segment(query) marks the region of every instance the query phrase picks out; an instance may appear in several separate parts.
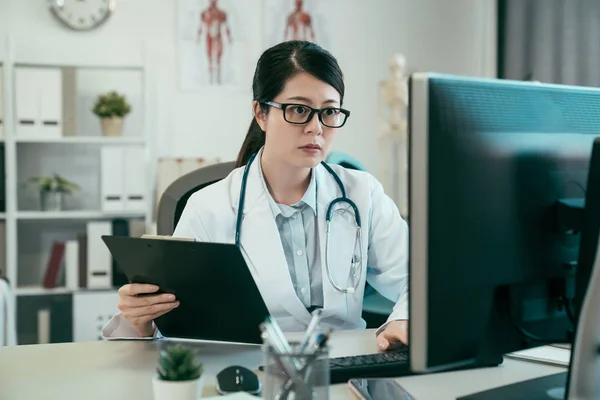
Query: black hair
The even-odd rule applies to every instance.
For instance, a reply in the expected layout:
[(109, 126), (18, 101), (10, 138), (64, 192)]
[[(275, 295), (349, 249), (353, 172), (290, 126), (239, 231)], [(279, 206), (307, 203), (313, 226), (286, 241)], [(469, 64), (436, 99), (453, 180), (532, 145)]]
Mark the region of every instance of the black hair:
[[(266, 50), (258, 60), (253, 79), (253, 99), (261, 104), (262, 111), (267, 114), (269, 107), (261, 103), (272, 101), (284, 88), (287, 81), (298, 73), (305, 72), (330, 85), (340, 93), (340, 106), (343, 100), (345, 88), (343, 78), (343, 74), (335, 58), (326, 50), (314, 43), (306, 41), (287, 41), (278, 44)], [(236, 168), (245, 165), (250, 157), (260, 149), (265, 143), (265, 134), (254, 117), (239, 152), (236, 162)]]

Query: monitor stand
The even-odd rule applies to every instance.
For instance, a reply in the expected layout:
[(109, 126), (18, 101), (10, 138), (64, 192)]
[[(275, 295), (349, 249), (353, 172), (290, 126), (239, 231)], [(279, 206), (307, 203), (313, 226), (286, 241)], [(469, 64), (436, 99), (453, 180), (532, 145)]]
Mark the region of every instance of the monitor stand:
[[(461, 397), (457, 400), (490, 400), (495, 399), (512, 400), (521, 399), (536, 400), (563, 399), (567, 398), (571, 400), (600, 399), (600, 347), (600, 313), (596, 311), (600, 306), (600, 251), (596, 251), (592, 272), (589, 280), (576, 330), (575, 340), (572, 346), (570, 362), (568, 371), (517, 383)], [(600, 249), (600, 242), (595, 249)]]

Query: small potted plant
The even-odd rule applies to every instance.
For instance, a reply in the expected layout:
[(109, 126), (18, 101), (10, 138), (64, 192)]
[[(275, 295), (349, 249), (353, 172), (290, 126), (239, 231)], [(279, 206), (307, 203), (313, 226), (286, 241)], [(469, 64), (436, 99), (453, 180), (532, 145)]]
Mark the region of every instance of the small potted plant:
[(47, 177), (33, 177), (28, 180), (28, 183), (35, 184), (40, 196), (40, 205), (42, 211), (59, 211), (63, 209), (64, 203), (64, 196), (80, 188), (77, 184), (66, 179), (55, 173), (53, 176)]
[(197, 400), (202, 391), (204, 381), (203, 372), (203, 364), (196, 361), (196, 352), (180, 344), (176, 344), (167, 347), (160, 351), (158, 374), (153, 381), (154, 400)]
[(130, 113), (131, 107), (124, 96), (114, 91), (112, 91), (105, 94), (99, 95), (94, 105), (93, 110), (94, 114), (100, 118), (102, 130), (102, 134), (105, 136), (121, 136), (123, 129), (123, 120), (126, 115)]

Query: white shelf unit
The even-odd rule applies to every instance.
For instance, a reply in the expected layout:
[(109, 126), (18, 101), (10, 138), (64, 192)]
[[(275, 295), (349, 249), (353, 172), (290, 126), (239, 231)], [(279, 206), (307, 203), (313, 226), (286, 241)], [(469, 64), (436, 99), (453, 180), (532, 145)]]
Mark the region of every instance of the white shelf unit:
[[(76, 290), (59, 287), (51, 289), (42, 288), (42, 279), (51, 249), (47, 245), (54, 240), (60, 241), (83, 231), (87, 222), (96, 220), (127, 219), (143, 219), (146, 231), (151, 231), (154, 213), (155, 151), (153, 145), (151, 97), (154, 93), (150, 87), (152, 70), (146, 45), (125, 44), (130, 48), (120, 48), (120, 57), (107, 57), (105, 61), (97, 48), (91, 47), (88, 54), (64, 54), (69, 43), (48, 41), (42, 44), (9, 35), (0, 45), (0, 82), (4, 120), (3, 135), (0, 139), (5, 148), (5, 187), (6, 211), (0, 214), (0, 220), (5, 224), (6, 252), (5, 256), (6, 275), (18, 296), (78, 293), (89, 291), (85, 289)], [(77, 92), (77, 130), (74, 136), (50, 137), (18, 135), (16, 112), (16, 72), (18, 68), (66, 68), (88, 78), (82, 89), (87, 91), (85, 100)], [(107, 146), (143, 147), (145, 158), (145, 207), (139, 210), (114, 212), (102, 211), (100, 195), (100, 149)], [(105, 137), (100, 135), (100, 123), (90, 110), (97, 94), (129, 87), (134, 76), (138, 80), (140, 91), (126, 120), (123, 137)], [(24, 188), (26, 178), (38, 174), (50, 175), (55, 172), (80, 184), (82, 190), (70, 196), (71, 203), (66, 202), (65, 211), (40, 211), (35, 191)], [(114, 86), (92, 93), (95, 84), (102, 86), (96, 78), (110, 75)], [(54, 164), (59, 171), (45, 169)], [(115, 59), (121, 60), (122, 64), (114, 64)]]

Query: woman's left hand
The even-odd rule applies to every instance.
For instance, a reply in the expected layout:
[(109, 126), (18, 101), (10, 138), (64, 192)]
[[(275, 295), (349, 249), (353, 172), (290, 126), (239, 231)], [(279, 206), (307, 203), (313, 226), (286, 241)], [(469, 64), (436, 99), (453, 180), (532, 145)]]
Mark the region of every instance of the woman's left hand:
[(377, 345), (380, 350), (390, 350), (403, 344), (406, 345), (408, 344), (408, 320), (398, 320), (394, 321), (391, 321), (382, 332), (379, 333), (376, 338)]

